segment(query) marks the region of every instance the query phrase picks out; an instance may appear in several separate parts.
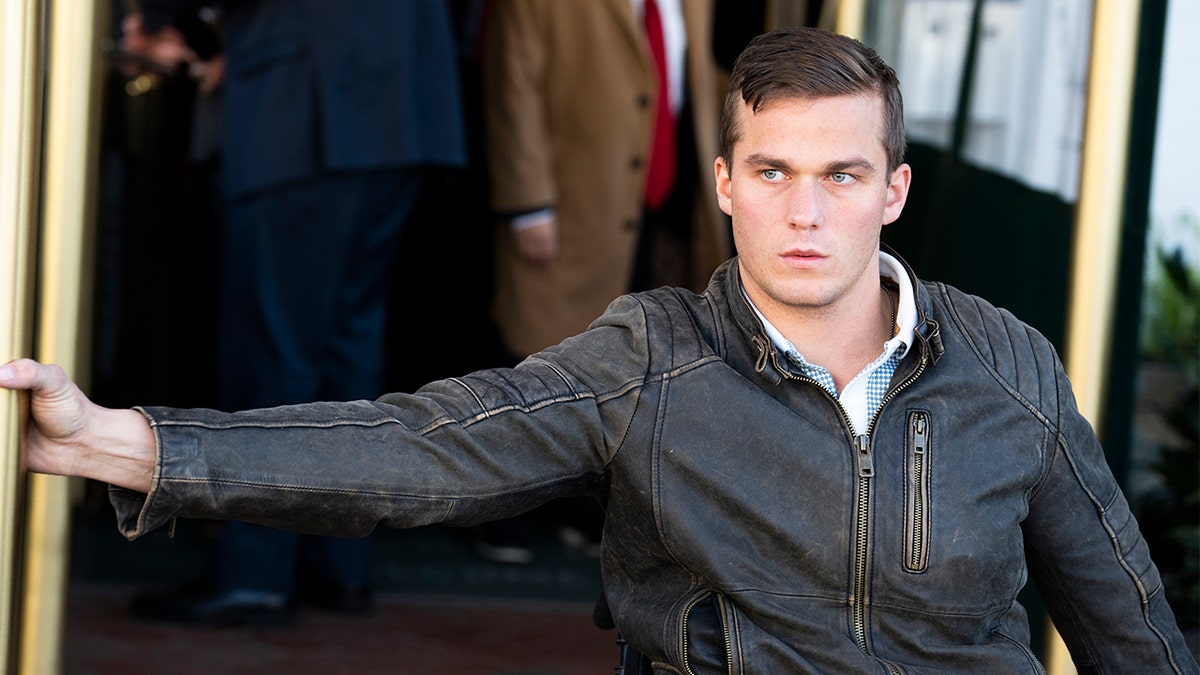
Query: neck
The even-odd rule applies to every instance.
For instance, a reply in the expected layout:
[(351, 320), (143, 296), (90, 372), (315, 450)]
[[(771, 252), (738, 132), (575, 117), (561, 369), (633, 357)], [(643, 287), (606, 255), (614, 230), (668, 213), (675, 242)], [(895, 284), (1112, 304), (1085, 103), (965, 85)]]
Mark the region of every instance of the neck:
[(830, 372), (839, 391), (865, 367), (879, 356), (886, 341), (895, 336), (896, 297), (880, 283), (874, 283), (863, 294), (863, 299), (827, 307), (795, 308), (777, 321), (775, 317), (766, 317), (772, 323), (809, 363), (821, 366)]

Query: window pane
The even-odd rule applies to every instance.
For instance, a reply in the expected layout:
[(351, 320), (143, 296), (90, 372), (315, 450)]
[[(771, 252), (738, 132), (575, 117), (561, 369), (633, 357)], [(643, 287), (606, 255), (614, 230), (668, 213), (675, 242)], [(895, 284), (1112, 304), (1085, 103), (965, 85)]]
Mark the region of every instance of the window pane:
[[(1009, 177), (1030, 187), (1072, 201), (1077, 197), (1091, 17), (1091, 0), (988, 0), (984, 2), (962, 154), (966, 161)], [(905, 96), (907, 128), (912, 141), (944, 149), (950, 148), (969, 41), (974, 0), (878, 0), (869, 6), (868, 39), (897, 71)]]

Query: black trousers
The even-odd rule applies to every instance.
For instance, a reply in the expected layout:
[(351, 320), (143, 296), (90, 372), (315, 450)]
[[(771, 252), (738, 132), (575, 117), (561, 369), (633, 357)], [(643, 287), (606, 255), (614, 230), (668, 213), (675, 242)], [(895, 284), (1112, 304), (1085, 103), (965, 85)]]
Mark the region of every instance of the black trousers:
[(384, 378), (384, 334), (389, 270), (395, 258), (396, 241), (417, 200), (422, 181), (419, 169), (338, 174), (276, 188), (229, 203), (225, 242), (224, 275), (218, 333), (218, 403), (226, 409), (235, 410), (323, 400), (351, 400), (381, 396)]
[[(385, 333), (389, 275), (399, 235), (415, 206), (423, 180), (420, 169), (336, 174), (268, 190), (229, 203), (217, 352), (217, 399), (222, 409), (237, 410), (322, 400), (354, 400), (381, 396), (385, 377)], [(327, 582), (345, 585), (367, 585), (370, 571), (370, 539), (311, 537), (238, 522), (229, 522), (216, 552), (216, 581), (223, 589), (253, 589), (292, 594), (299, 560), (308, 561), (307, 572)]]

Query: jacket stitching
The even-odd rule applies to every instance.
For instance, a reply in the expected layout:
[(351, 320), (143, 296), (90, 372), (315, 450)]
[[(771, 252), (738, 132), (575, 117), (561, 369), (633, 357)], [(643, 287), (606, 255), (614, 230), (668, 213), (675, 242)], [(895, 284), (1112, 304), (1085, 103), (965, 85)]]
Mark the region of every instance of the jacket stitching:
[[(606, 467), (615, 461), (628, 440), (632, 426), (642, 408), (642, 397), (639, 395), (621, 433), (621, 437), (610, 457), (605, 462)], [(642, 314), (644, 330), (644, 339), (648, 352), (651, 344), (649, 328), (649, 322), (645, 305), (640, 298), (635, 298)], [(636, 388), (641, 389), (649, 379), (650, 365), (651, 358), (647, 353), (646, 368), (643, 372), (640, 381), (636, 383)]]
[[(939, 283), (938, 286), (947, 312), (958, 327), (959, 333), (968, 344), (980, 363), (1005, 391), (1025, 408), (1044, 425), (1057, 431), (1056, 425), (1046, 414), (996, 369), (994, 362), (989, 363), (985, 353), (967, 326), (957, 305), (949, 295), (944, 285)], [(1040, 357), (1034, 356), (1033, 360), (1036, 367), (1040, 367)], [(1001, 321), (1007, 326), (1008, 320), (1001, 314)], [(994, 347), (993, 341), (989, 339), (987, 344)], [(1006, 341), (1011, 343), (1011, 334)], [(1042, 389), (1039, 382), (1037, 389)]]
[[(1142, 616), (1150, 630), (1157, 636), (1163, 649), (1168, 652), (1168, 658), (1176, 672), (1181, 672), (1177, 656), (1171, 649), (1171, 644), (1159, 627), (1152, 620), (1149, 604), (1150, 594), (1141, 576), (1130, 564), (1120, 544), (1120, 539), (1110, 519), (1110, 506), (1116, 502), (1116, 496), (1107, 505), (1100, 502), (1079, 471), (1074, 457), (1064, 443), (1063, 454), (1080, 488), (1094, 504), (1102, 527), (1109, 536), (1115, 558), (1134, 584), (1141, 602)], [(1079, 635), (1087, 635), (1086, 630)], [(1085, 638), (1084, 643), (1090, 643)]]

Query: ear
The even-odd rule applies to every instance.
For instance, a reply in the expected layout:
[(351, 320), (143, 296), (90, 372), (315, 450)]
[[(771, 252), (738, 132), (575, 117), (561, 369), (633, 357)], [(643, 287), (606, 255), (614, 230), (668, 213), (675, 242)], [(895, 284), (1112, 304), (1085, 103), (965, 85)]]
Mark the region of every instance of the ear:
[(720, 209), (726, 214), (732, 216), (731, 178), (728, 165), (724, 157), (718, 156), (714, 163), (714, 169), (717, 199)]
[(883, 225), (891, 224), (899, 217), (906, 202), (911, 180), (911, 167), (907, 164), (902, 164), (892, 172), (887, 189), (887, 198), (885, 203)]

